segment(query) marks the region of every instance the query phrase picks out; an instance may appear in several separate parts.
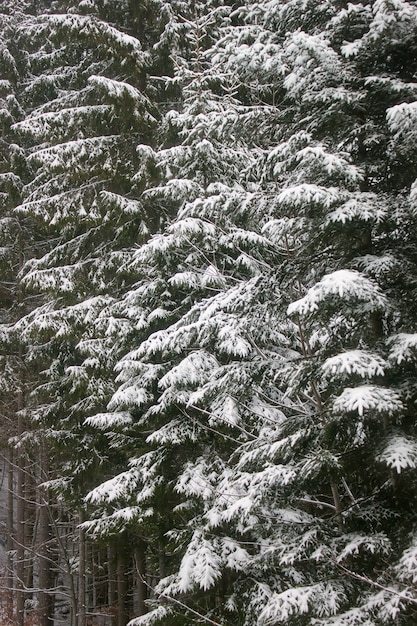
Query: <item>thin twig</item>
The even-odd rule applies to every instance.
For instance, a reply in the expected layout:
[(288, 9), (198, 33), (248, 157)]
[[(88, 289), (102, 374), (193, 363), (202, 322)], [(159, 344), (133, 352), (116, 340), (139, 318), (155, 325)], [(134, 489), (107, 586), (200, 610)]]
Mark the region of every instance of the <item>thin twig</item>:
[(333, 563), (345, 573), (349, 576), (355, 579), (375, 587), (379, 589), (387, 592), (395, 596), (404, 601), (412, 604), (417, 605), (417, 599), (409, 597), (404, 595), (400, 592), (394, 589), (385, 586), (371, 579), (364, 575), (359, 574), (350, 570), (338, 562), (334, 559), (332, 559)]
[(138, 567), (136, 564), (136, 572), (139, 579), (150, 591), (160, 598), (165, 599), (177, 605), (186, 610), (200, 619), (214, 626), (225, 626), (225, 624), (221, 624), (202, 614), (188, 606), (184, 603), (177, 599), (167, 594), (157, 592), (155, 588), (150, 585), (144, 578), (140, 572)]

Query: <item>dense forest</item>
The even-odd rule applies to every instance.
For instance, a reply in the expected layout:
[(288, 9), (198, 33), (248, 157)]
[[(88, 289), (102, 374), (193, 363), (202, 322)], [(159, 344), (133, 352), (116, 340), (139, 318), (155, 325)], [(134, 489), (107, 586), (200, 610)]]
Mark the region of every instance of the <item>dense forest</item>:
[(7, 500), (4, 534), (8, 561), (1, 575), (0, 624), (20, 626), (191, 626), (414, 626), (417, 621), (417, 4), (412, 0), (0, 0), (0, 414)]

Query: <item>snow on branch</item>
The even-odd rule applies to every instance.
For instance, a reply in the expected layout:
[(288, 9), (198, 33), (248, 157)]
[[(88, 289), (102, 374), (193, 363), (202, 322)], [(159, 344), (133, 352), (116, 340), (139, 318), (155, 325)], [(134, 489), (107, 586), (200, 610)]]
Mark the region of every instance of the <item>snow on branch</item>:
[(210, 589), (222, 575), (222, 568), (225, 566), (236, 571), (242, 571), (249, 560), (248, 553), (235, 541), (227, 537), (222, 538), (214, 537), (207, 538), (199, 531), (195, 531), (194, 535), (188, 546), (187, 550), (182, 560), (178, 575), (178, 590), (182, 592), (190, 590), (196, 585), (204, 590)]
[(376, 533), (373, 535), (368, 535), (360, 533), (347, 533), (339, 540), (336, 542), (345, 544), (336, 559), (337, 563), (342, 563), (354, 556), (363, 555), (364, 551), (370, 554), (376, 554), (378, 553), (388, 555), (392, 547), (391, 543), (385, 534), (381, 533)]
[(129, 621), (127, 626), (152, 626), (155, 624), (160, 624), (164, 620), (169, 618), (173, 616), (174, 610), (173, 606), (165, 605), (161, 605), (147, 613), (143, 616), (134, 618), (133, 620)]
[(135, 458), (131, 460), (129, 469), (104, 482), (89, 492), (85, 498), (86, 502), (97, 505), (106, 505), (110, 503), (124, 502), (133, 495), (137, 503), (149, 497), (157, 486), (160, 474), (160, 466), (161, 456), (152, 452), (143, 455), (138, 462)]
[(138, 89), (128, 83), (103, 76), (93, 75), (88, 78), (89, 83), (100, 88), (113, 98), (120, 99), (128, 97), (132, 100), (142, 104), (143, 103), (150, 104), (148, 98)]
[(166, 389), (172, 386), (178, 386), (198, 384), (204, 383), (211, 373), (217, 369), (219, 365), (217, 359), (205, 350), (198, 350), (191, 353), (181, 360), (179, 364), (175, 366), (164, 376), (159, 380), (159, 388)]
[(381, 206), (381, 201), (377, 199), (370, 194), (366, 195), (362, 193), (360, 197), (354, 197), (345, 202), (329, 213), (326, 218), (327, 223), (340, 223), (344, 224), (356, 220), (360, 220), (364, 222), (373, 222), (378, 223), (385, 217), (388, 211), (388, 207)]
[(346, 599), (345, 592), (341, 585), (334, 581), (330, 581), (308, 586), (290, 588), (280, 593), (273, 593), (266, 606), (261, 612), (259, 617), (261, 625), (270, 626), (274, 625), (278, 622), (284, 622), (296, 615), (302, 615), (313, 611), (317, 613), (321, 616), (330, 616), (336, 614), (340, 607)]
[(80, 39), (86, 38), (89, 41), (97, 41), (97, 47), (106, 45), (133, 59), (138, 67), (143, 67), (148, 61), (148, 56), (142, 49), (140, 41), (136, 38), (121, 31), (107, 23), (92, 16), (85, 16), (74, 14), (55, 14), (49, 15), (46, 14), (37, 16), (37, 19), (26, 22), (22, 25), (22, 30), (24, 29), (26, 36), (30, 36), (32, 31), (34, 37), (38, 37), (45, 31), (51, 34), (51, 29), (55, 29), (55, 31), (70, 32)]
[(213, 548), (210, 542), (205, 539), (198, 530), (192, 539), (182, 560), (178, 575), (179, 579), (179, 591), (186, 591), (193, 587), (195, 583), (202, 589), (206, 590), (213, 586), (222, 575), (221, 560), (217, 550)]
[(416, 136), (417, 120), (417, 101), (410, 103), (402, 103), (389, 108), (386, 113), (388, 126), (395, 139), (399, 139), (405, 135)]
[(379, 461), (386, 464), (389, 468), (394, 470), (399, 474), (406, 469), (415, 469), (417, 466), (417, 442), (402, 436), (397, 435), (392, 437), (378, 458)]
[(359, 416), (363, 416), (365, 412), (372, 411), (379, 413), (391, 414), (399, 412), (403, 409), (403, 405), (397, 392), (391, 389), (386, 388), (373, 385), (364, 385), (353, 388), (345, 388), (341, 395), (336, 398), (333, 405), (334, 410), (341, 413), (346, 412), (357, 412)]
[(114, 394), (107, 407), (108, 411), (118, 411), (129, 410), (127, 409), (142, 407), (148, 403), (150, 399), (150, 396), (147, 390), (143, 388), (133, 380), (129, 383), (122, 385)]
[(378, 355), (369, 353), (363, 350), (349, 350), (329, 358), (325, 361), (322, 367), (326, 376), (331, 377), (335, 375), (347, 375), (356, 374), (363, 378), (371, 378), (384, 375), (384, 369), (387, 364), (385, 360)]
[(297, 161), (304, 167), (318, 166), (330, 176), (335, 175), (342, 177), (347, 181), (354, 183), (360, 182), (364, 176), (357, 166), (353, 165), (347, 160), (346, 155), (329, 153), (323, 146), (317, 146), (308, 146), (298, 151), (296, 155)]
[[(121, 139), (117, 136), (108, 135), (104, 136), (70, 141), (38, 150), (29, 155), (29, 160), (34, 161), (38, 164), (49, 168), (53, 171), (60, 168), (66, 169), (78, 165), (81, 161), (86, 160), (90, 161), (108, 155), (111, 148)], [(114, 172), (114, 164), (108, 158), (108, 172)]]
[(18, 122), (12, 126), (13, 130), (40, 140), (49, 138), (50, 134), (54, 132), (59, 138), (60, 134), (64, 135), (70, 131), (77, 131), (78, 136), (80, 133), (80, 127), (86, 126), (89, 120), (94, 119), (109, 119), (113, 109), (111, 105), (99, 104), (94, 105), (86, 105), (62, 109), (58, 111), (50, 111), (38, 114), (36, 112), (20, 122)]
[(106, 430), (110, 428), (127, 425), (132, 423), (132, 418), (129, 412), (115, 412), (113, 413), (100, 413), (90, 417), (86, 418), (84, 424), (102, 430)]
[(376, 0), (373, 4), (373, 20), (370, 25), (369, 34), (369, 39), (377, 40), (382, 36), (388, 32), (396, 32), (397, 36), (405, 35), (407, 31), (412, 31), (417, 21), (417, 10), (415, 3), (404, 0)]
[(390, 338), (390, 342), (391, 349), (389, 355), (389, 360), (398, 364), (400, 364), (405, 361), (414, 361), (417, 356), (417, 333), (400, 333)]
[(410, 547), (405, 550), (402, 555), (397, 566), (396, 567), (400, 580), (411, 583), (416, 586), (417, 580), (417, 537), (414, 536)]
[(310, 289), (304, 297), (290, 304), (287, 310), (288, 315), (298, 314), (303, 315), (317, 311), (321, 303), (334, 296), (346, 300), (362, 301), (366, 304), (366, 308), (369, 312), (380, 310), (385, 310), (387, 306), (387, 302), (386, 298), (375, 282), (367, 278), (358, 271), (345, 269), (336, 271), (323, 277), (319, 282)]
[(285, 189), (278, 194), (277, 201), (284, 206), (288, 206), (298, 208), (304, 208), (310, 205), (318, 205), (328, 209), (341, 199), (341, 193), (337, 188), (320, 186), (313, 184), (303, 183), (301, 184), (292, 186)]
[[(417, 22), (417, 10), (414, 3), (403, 0), (375, 0), (370, 8), (365, 8), (361, 2), (359, 5), (360, 9), (354, 8), (355, 11), (361, 10), (364, 14), (369, 13), (366, 17), (367, 21), (369, 20), (369, 29), (362, 38), (356, 39), (352, 42), (344, 43), (341, 49), (342, 54), (347, 58), (356, 56), (368, 47), (383, 42), (389, 33), (391, 40), (404, 41), (415, 34), (415, 25)], [(353, 3), (348, 3), (351, 8)]]
[(141, 119), (150, 124), (156, 123), (155, 117), (149, 113), (150, 109), (154, 108), (148, 98), (138, 89), (128, 83), (105, 77), (93, 75), (89, 77), (88, 82), (102, 91), (109, 97), (114, 100), (126, 102), (126, 100), (130, 100), (141, 113)]

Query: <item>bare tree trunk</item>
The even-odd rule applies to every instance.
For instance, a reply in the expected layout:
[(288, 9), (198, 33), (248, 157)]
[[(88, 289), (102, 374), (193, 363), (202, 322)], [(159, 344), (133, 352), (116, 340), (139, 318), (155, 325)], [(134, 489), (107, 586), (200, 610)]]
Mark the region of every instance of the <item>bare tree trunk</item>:
[(161, 579), (165, 577), (166, 575), (166, 563), (165, 544), (162, 537), (160, 537), (159, 542), (158, 558), (159, 572), (159, 578)]
[(24, 467), (24, 496), (25, 500), (24, 527), (24, 536), (25, 558), (24, 566), (25, 574), (24, 582), (25, 594), (25, 601), (32, 597), (31, 596), (34, 585), (33, 580), (34, 571), (33, 564), (33, 556), (35, 551), (34, 538), (36, 531), (36, 508), (33, 504), (36, 498), (34, 479), (26, 454), (25, 456)]
[(127, 601), (128, 593), (128, 570), (127, 547), (126, 535), (120, 536), (117, 558), (117, 626), (125, 626), (129, 620)]
[(108, 573), (108, 603), (112, 611), (111, 615), (112, 619), (111, 626), (117, 626), (117, 614), (116, 610), (117, 598), (117, 553), (115, 543), (111, 542), (108, 547), (108, 559), (107, 563)]
[[(50, 511), (48, 497), (40, 488), (38, 496), (39, 508), (38, 533), (38, 546), (37, 550), (38, 560), (38, 604), (39, 626), (51, 626), (52, 622), (53, 614), (54, 599), (51, 591), (53, 574), (52, 569), (52, 555), (50, 550), (51, 534)], [(40, 480), (42, 483), (42, 477), (48, 475), (49, 471), (49, 467), (48, 458), (45, 450), (42, 446), (40, 465)]]
[(38, 538), (39, 542), (38, 551), (38, 586), (39, 584), (38, 602), (39, 626), (51, 626), (51, 622), (53, 613), (53, 597), (50, 590), (52, 582), (51, 553), (50, 555), (49, 543), (51, 539), (51, 535), (49, 517), (48, 503), (44, 500), (40, 506), (39, 517), (39, 531)]
[(97, 547), (95, 551), (94, 586), (94, 606), (102, 608), (107, 606), (108, 602), (108, 572), (107, 567), (108, 551), (107, 547)]
[(136, 576), (137, 582), (136, 586), (137, 590), (137, 615), (139, 616), (143, 615), (147, 612), (146, 601), (147, 597), (146, 574), (146, 542), (142, 539), (140, 539), (136, 552)]
[(13, 574), (14, 527), (14, 467), (13, 463), (14, 461), (13, 448), (10, 444), (8, 449), (7, 464), (8, 487), (7, 496), (7, 504), (8, 508), (7, 513), (7, 559), (6, 582), (7, 595), (6, 610), (7, 617), (11, 622), (13, 611), (13, 587), (14, 583)]
[(77, 626), (77, 600), (74, 576), (72, 568), (72, 562), (75, 557), (74, 544), (73, 538), (75, 534), (72, 519), (70, 523), (62, 519), (64, 515), (61, 509), (59, 520), (53, 516), (50, 517), (50, 520), (54, 536), (60, 556), (61, 563), (63, 564), (63, 570), (66, 579), (70, 605), (70, 622), (71, 626)]
[[(78, 581), (78, 617), (77, 626), (86, 626), (86, 548), (85, 531), (81, 528), (79, 528), (79, 534), (78, 538), (79, 542), (79, 558)], [(80, 511), (79, 520), (81, 524), (84, 520), (84, 515), (82, 511)]]
[[(16, 495), (17, 499), (16, 510), (16, 564), (15, 568), (16, 578), (16, 626), (24, 626), (24, 612), (25, 602), (24, 585), (25, 563), (25, 466), (24, 452), (21, 447), (17, 449), (17, 484)], [(18, 421), (18, 436), (20, 437), (23, 432), (23, 420), (21, 413), (23, 406), (23, 392), (20, 388), (17, 397)]]
[(343, 527), (342, 507), (339, 492), (338, 487), (334, 479), (332, 477), (330, 483), (335, 508), (336, 518), (339, 530), (342, 531)]

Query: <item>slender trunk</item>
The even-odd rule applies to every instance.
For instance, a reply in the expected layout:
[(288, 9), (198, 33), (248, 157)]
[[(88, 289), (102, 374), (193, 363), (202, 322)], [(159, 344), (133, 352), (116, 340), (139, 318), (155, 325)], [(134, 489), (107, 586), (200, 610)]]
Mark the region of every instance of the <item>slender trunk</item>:
[(9, 620), (11, 621), (13, 612), (13, 561), (14, 537), (14, 472), (13, 461), (14, 463), (13, 447), (10, 445), (8, 449), (7, 466), (8, 485), (7, 498), (7, 558), (6, 581), (7, 598), (6, 605), (6, 613)]
[[(25, 563), (25, 462), (23, 448), (18, 448), (17, 453), (17, 485), (16, 494), (17, 498), (16, 511), (16, 565), (15, 569), (16, 575), (16, 626), (24, 626), (24, 608), (25, 602), (24, 585)], [(20, 389), (17, 396), (18, 420), (18, 438), (23, 434), (23, 419), (21, 413), (23, 406), (23, 391)]]
[(31, 599), (32, 590), (34, 586), (33, 581), (33, 555), (35, 550), (34, 539), (36, 531), (36, 507), (32, 506), (36, 496), (34, 492), (34, 480), (30, 470), (29, 463), (25, 457), (24, 468), (24, 495), (25, 499), (24, 530), (25, 562), (24, 566), (25, 574), (24, 580), (25, 596), (25, 600)]
[(343, 524), (342, 509), (339, 491), (336, 483), (333, 477), (330, 482), (334, 505), (335, 506), (336, 518), (339, 530), (342, 531)]
[[(25, 616), (24, 612), (25, 608), (24, 580), (25, 568), (25, 467), (25, 456), (22, 444), (16, 451), (16, 471), (17, 475), (16, 488), (16, 523), (15, 546), (16, 561), (15, 564), (15, 574), (16, 582), (15, 586), (16, 594), (16, 626), (24, 626)], [(24, 429), (23, 413), (24, 402), (23, 347), (19, 345), (18, 352), (19, 357), (20, 379), (20, 383), (17, 392), (16, 400), (17, 418), (17, 436), (20, 444)], [(19, 234), (19, 268), (22, 268), (24, 263), (24, 243), (22, 230)], [(23, 296), (20, 283), (17, 284), (17, 304), (21, 305), (23, 300)]]
[[(38, 546), (37, 550), (38, 556), (38, 584), (39, 588), (38, 597), (38, 604), (39, 626), (50, 626), (52, 622), (54, 601), (51, 589), (52, 585), (52, 557), (50, 549), (51, 533), (50, 514), (49, 503), (46, 495), (41, 490), (38, 495), (39, 509), (38, 532)], [(48, 475), (49, 470), (48, 465), (48, 460), (46, 452), (42, 448), (41, 455), (41, 465), (40, 470), (42, 475)]]
[(45, 500), (40, 504), (39, 517), (39, 529), (38, 538), (39, 542), (38, 551), (38, 586), (39, 584), (38, 602), (39, 626), (50, 626), (52, 618), (53, 602), (51, 587), (52, 576), (51, 559), (49, 544), (51, 537), (48, 504)]
[[(196, 1), (194, 0), (193, 7), (194, 11), (195, 33), (195, 53), (196, 57), (195, 64), (195, 71), (197, 75), (198, 93), (198, 102), (199, 112), (202, 113), (203, 112), (202, 91), (201, 62), (201, 32), (200, 23)], [(204, 186), (207, 187), (207, 182), (206, 180)]]
[(74, 543), (73, 539), (75, 534), (72, 521), (70, 522), (64, 520), (65, 516), (62, 510), (60, 512), (56, 507), (53, 515), (51, 507), (48, 512), (50, 513), (49, 520), (54, 541), (59, 554), (59, 559), (61, 566), (61, 575), (64, 575), (70, 604), (70, 626), (76, 626), (77, 622), (77, 597), (73, 569), (72, 564), (75, 558)]
[(159, 543), (158, 559), (159, 571), (159, 575), (160, 579), (164, 578), (166, 575), (166, 563), (165, 546), (164, 542), (162, 538), (160, 538)]
[(95, 611), (98, 607), (98, 594), (99, 582), (97, 578), (98, 571), (97, 570), (98, 563), (96, 563), (96, 558), (98, 561), (99, 556), (93, 546), (91, 544), (90, 549), (89, 559), (91, 574), (90, 572), (89, 581), (87, 587), (89, 591), (87, 595), (88, 595), (88, 606), (93, 608)]
[(106, 571), (108, 554), (108, 549), (102, 547), (97, 549), (97, 567), (98, 571), (96, 576), (95, 585), (95, 607), (103, 607), (107, 606), (108, 600), (108, 572)]
[(144, 540), (140, 538), (136, 552), (136, 569), (137, 577), (136, 575), (137, 583), (137, 615), (139, 616), (143, 615), (147, 612), (146, 601), (147, 597), (146, 574), (146, 544)]
[(117, 626), (125, 626), (129, 620), (128, 607), (127, 608), (128, 588), (128, 569), (127, 546), (127, 542), (126, 538), (123, 534), (118, 547), (117, 564)]
[(111, 542), (108, 547), (108, 560), (107, 564), (108, 572), (108, 603), (111, 609), (111, 626), (117, 626), (117, 614), (116, 610), (117, 598), (117, 553), (115, 543)]
[[(86, 549), (85, 532), (81, 527), (79, 530), (79, 558), (78, 581), (78, 619), (77, 626), (86, 626), (86, 553)], [(84, 521), (84, 516), (81, 510), (79, 517), (80, 524)]]

